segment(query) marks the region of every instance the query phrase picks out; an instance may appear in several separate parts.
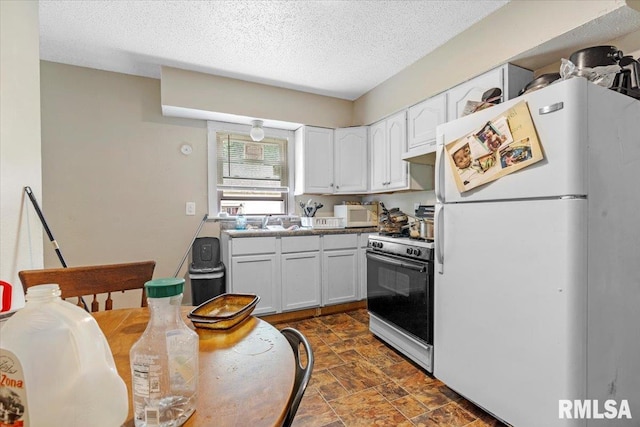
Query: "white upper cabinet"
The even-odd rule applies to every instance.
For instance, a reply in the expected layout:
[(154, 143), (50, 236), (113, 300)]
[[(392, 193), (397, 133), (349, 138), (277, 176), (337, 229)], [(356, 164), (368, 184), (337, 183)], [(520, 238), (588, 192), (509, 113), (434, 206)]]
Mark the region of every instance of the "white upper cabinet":
[(446, 97), (446, 93), (442, 93), (409, 108), (408, 115), (408, 152), (420, 150), (421, 153), (435, 152), (436, 147), (436, 130), (437, 126), (447, 121)]
[(467, 101), (481, 101), (483, 93), (489, 89), (494, 88), (498, 88), (502, 90), (503, 97), (502, 101), (508, 100), (518, 96), (519, 91), (529, 82), (533, 79), (533, 72), (510, 64), (505, 64), (501, 66), (454, 87), (447, 92), (448, 100), (447, 102), (448, 106), (447, 120), (450, 121), (462, 117)]
[(387, 183), (387, 168), (386, 170), (387, 158), (386, 121), (383, 120), (370, 126), (370, 142), (371, 164), (371, 191), (384, 191)]
[(358, 193), (363, 193), (367, 191), (368, 166), (367, 133), (367, 126), (335, 129), (334, 136), (334, 193), (338, 194), (345, 193), (349, 194)]
[(295, 131), (295, 194), (344, 194), (365, 193), (367, 189), (368, 172), (367, 127), (359, 127), (332, 129), (318, 128), (305, 126)]
[(428, 183), (433, 181), (430, 169), (425, 165), (410, 165), (402, 159), (407, 147), (407, 132), (406, 111), (402, 111), (370, 126), (371, 182), (371, 192), (382, 192), (415, 189), (424, 189), (428, 187)]
[(320, 128), (304, 126), (295, 131), (295, 194), (314, 193), (325, 194), (334, 192), (334, 150), (333, 138), (334, 134), (333, 129)]
[(406, 131), (407, 127), (406, 118), (406, 112), (402, 111), (393, 115), (386, 120), (386, 130), (388, 150), (388, 163), (387, 190), (403, 189), (407, 187), (407, 178), (409, 165), (402, 161), (402, 156), (407, 148), (407, 142)]

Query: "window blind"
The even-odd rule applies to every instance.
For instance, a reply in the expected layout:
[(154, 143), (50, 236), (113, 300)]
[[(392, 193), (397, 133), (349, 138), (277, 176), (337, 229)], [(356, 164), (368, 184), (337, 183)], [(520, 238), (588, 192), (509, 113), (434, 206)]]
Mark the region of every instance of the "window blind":
[(217, 149), (218, 169), (217, 185), (219, 190), (228, 191), (273, 192), (288, 192), (287, 168), (286, 139), (266, 138), (259, 142), (255, 142), (247, 135), (217, 132)]

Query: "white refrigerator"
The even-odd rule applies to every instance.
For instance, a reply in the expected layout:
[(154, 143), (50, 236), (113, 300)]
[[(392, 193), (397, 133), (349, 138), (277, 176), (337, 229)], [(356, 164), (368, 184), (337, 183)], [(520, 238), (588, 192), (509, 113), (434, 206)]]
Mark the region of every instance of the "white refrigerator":
[[(516, 427), (593, 426), (640, 426), (640, 101), (578, 78), (564, 81), (438, 127), (436, 163), (434, 375), (448, 386), (502, 420)], [(465, 192), (459, 192), (453, 180), (453, 168), (445, 157), (444, 145), (479, 128), (523, 99), (527, 102), (545, 159), (497, 180)], [(616, 403), (616, 414), (609, 405), (607, 415), (623, 418), (601, 419), (607, 399)], [(625, 401), (633, 418), (626, 417)]]

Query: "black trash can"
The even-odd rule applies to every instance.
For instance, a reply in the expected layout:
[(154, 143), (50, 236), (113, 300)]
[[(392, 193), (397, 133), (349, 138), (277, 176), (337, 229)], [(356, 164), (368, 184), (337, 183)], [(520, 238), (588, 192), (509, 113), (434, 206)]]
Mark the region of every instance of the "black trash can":
[(192, 304), (197, 306), (213, 298), (226, 292), (225, 277), (225, 267), (220, 258), (220, 246), (219, 239), (214, 237), (203, 237), (196, 238), (192, 246), (192, 261), (189, 267), (189, 276), (191, 283), (191, 288)]

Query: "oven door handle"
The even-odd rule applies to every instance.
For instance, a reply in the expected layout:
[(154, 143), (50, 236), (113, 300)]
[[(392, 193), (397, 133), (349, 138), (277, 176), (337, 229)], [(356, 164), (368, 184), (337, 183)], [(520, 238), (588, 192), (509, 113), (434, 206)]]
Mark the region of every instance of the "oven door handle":
[(383, 256), (370, 252), (366, 253), (367, 258), (376, 260), (377, 261), (399, 267), (406, 268), (417, 271), (421, 273), (428, 271), (426, 265), (413, 263), (389, 257), (390, 256)]

